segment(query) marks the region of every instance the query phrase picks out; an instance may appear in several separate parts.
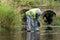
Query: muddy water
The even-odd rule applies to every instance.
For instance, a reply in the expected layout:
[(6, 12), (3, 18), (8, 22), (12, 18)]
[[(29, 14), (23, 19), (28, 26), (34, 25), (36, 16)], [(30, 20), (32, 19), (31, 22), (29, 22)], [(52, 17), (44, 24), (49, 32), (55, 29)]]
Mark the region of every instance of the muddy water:
[(46, 33), (42, 35), (41, 36), (41, 40), (60, 40), (60, 34), (58, 33)]
[(60, 34), (56, 32), (55, 33), (53, 32), (47, 32), (49, 31), (45, 32), (27, 32), (23, 31), (25, 32), (19, 31), (8, 31), (4, 30), (6, 31), (1, 31), (0, 34), (0, 40), (60, 40)]

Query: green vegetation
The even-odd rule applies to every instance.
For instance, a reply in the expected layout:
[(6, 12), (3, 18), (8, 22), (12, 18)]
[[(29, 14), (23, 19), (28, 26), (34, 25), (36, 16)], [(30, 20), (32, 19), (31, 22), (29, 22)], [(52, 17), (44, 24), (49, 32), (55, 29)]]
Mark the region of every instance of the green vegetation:
[(60, 6), (60, 2), (57, 0), (58, 1), (50, 0), (13, 0), (13, 3), (14, 1), (17, 5), (21, 6), (19, 5), (24, 6)]
[(54, 18), (54, 21), (55, 25), (60, 26), (60, 16), (58, 16)]
[[(18, 28), (20, 29), (21, 28), (21, 14), (20, 14), (20, 8), (16, 8), (8, 4), (5, 4), (5, 5), (4, 4), (0, 3), (0, 32), (1, 30), (7, 30), (10, 31), (10, 30), (14, 30)], [(20, 28), (19, 27), (20, 27)]]
[(9, 30), (13, 24), (14, 12), (12, 7), (8, 5), (1, 5), (0, 8), (0, 23), (1, 21), (0, 26), (3, 28), (5, 28)]

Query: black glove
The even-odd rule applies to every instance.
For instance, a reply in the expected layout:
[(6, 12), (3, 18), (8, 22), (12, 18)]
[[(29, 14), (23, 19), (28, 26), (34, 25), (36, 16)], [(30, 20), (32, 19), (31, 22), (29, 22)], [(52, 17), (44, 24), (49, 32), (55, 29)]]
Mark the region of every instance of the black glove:
[(38, 23), (38, 27), (40, 27), (40, 23), (38, 21), (37, 25)]

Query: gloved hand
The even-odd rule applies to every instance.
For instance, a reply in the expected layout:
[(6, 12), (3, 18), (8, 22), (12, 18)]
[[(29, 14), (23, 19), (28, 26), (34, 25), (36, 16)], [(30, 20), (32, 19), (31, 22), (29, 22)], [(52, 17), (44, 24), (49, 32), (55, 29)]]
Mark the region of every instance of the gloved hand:
[(40, 27), (40, 23), (39, 22), (37, 23), (38, 27)]

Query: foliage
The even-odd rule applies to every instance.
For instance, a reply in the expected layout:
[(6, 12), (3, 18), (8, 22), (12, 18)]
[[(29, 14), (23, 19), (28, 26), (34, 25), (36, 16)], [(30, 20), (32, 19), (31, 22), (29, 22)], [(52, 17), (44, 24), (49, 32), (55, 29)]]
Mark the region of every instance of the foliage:
[(2, 28), (6, 28), (8, 30), (12, 29), (10, 28), (14, 26), (13, 17), (14, 19), (14, 11), (12, 10), (14, 10), (11, 6), (7, 5), (1, 5), (0, 8), (0, 23), (1, 21), (0, 25)]
[(55, 25), (60, 25), (60, 16), (58, 16), (54, 18), (54, 21)]
[(60, 6), (60, 2), (59, 1), (49, 0), (14, 0), (12, 1), (16, 2), (21, 5), (27, 5), (25, 6), (30, 5), (38, 5), (43, 6), (41, 5), (46, 6), (50, 6), (48, 5), (52, 6), (56, 6), (54, 5), (59, 6)]

